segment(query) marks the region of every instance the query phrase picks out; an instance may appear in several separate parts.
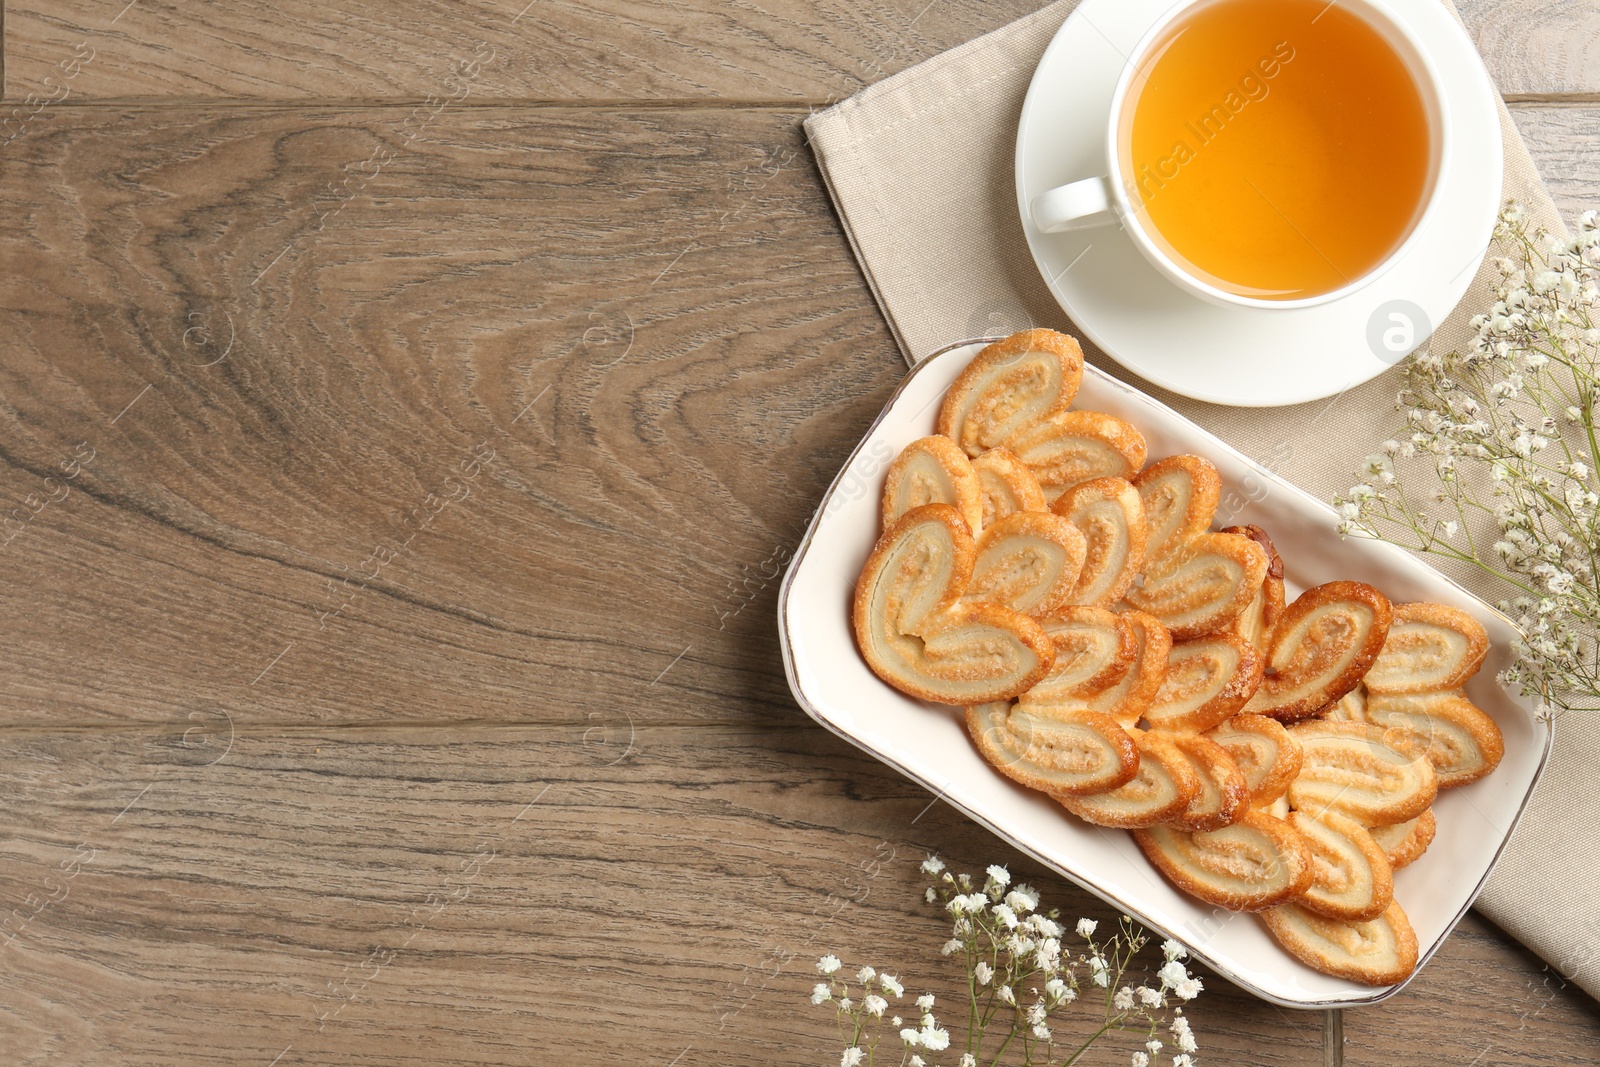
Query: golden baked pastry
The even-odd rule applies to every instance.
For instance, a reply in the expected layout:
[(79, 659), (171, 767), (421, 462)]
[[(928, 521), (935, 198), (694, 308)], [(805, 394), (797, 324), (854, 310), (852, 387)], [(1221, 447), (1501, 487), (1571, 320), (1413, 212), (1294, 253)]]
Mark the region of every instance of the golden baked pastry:
[(1363, 921), (1338, 920), (1322, 916), (1296, 904), (1288, 904), (1263, 912), (1263, 920), (1278, 943), (1306, 965), (1319, 972), (1374, 986), (1395, 984), (1410, 976), (1417, 964), (1418, 948), (1414, 930), (1396, 901), (1379, 918)]
[(1368, 833), (1383, 851), (1393, 870), (1398, 870), (1409, 864), (1422, 855), (1431, 843), (1436, 833), (1437, 823), (1433, 810), (1429, 808), (1416, 818), (1401, 823), (1369, 828)]
[(1049, 503), (1036, 479), (1026, 465), (1013, 453), (1003, 448), (996, 448), (982, 453), (971, 460), (971, 467), (978, 480), (982, 511), (982, 522), (985, 528), (1008, 515), (1023, 512), (1043, 512), (1049, 510)]
[(1006, 776), (1030, 788), (1058, 795), (1097, 793), (1120, 786), (1134, 776), (1140, 762), (1132, 739), (1114, 720), (1097, 712), (1078, 710), (1039, 714), (1007, 700), (968, 707), (965, 712), (968, 731), (983, 758)]
[(887, 474), (881, 503), (882, 525), (885, 530), (912, 508), (931, 503), (948, 504), (955, 507), (975, 538), (981, 532), (983, 525), (983, 500), (978, 476), (966, 454), (950, 438), (936, 435), (918, 439), (905, 447), (891, 464)]
[(1031, 470), (1047, 499), (1052, 500), (1071, 485), (1100, 476), (1129, 477), (1143, 467), (1147, 445), (1136, 427), (1105, 413), (1068, 410), (1081, 382), (1083, 362), (1081, 349), (1074, 339), (1051, 330), (1037, 329), (1019, 333), (984, 348), (952, 384), (939, 413), (938, 432), (954, 440), (972, 458), (997, 447), (1011, 451)]
[(1166, 676), (1153, 701), (1144, 714), (1152, 728), (1161, 730), (1206, 731), (1233, 717), (1255, 692), (1263, 678), (1263, 657), (1246, 641), (1231, 634), (1218, 634), (1184, 641), (1174, 641), (1168, 657)]
[(1131, 480), (1139, 491), (1148, 526), (1148, 550), (1151, 559), (1162, 559), (1179, 551), (1193, 538), (1208, 531), (1220, 500), (1221, 478), (1214, 465), (1198, 456), (1176, 454), (1151, 464)]
[(1286, 604), (1283, 562), (1268, 534), (1259, 525), (1228, 526), (1221, 532), (1248, 537), (1262, 547), (1267, 560), (1267, 568), (1261, 584), (1250, 603), (1234, 622), (1233, 632), (1248, 641), (1264, 655), (1267, 651), (1267, 638)]
[(1417, 817), (1432, 804), (1437, 792), (1437, 779), (1431, 763), (1423, 756), (1407, 756), (1389, 745), (1381, 728), (1370, 724), (1314, 720), (1297, 724), (1290, 731), (1302, 746), (1302, 769), (1287, 791), (1291, 807), (1314, 816), (1332, 808), (1368, 826), (1389, 825)]
[(1046, 328), (1019, 332), (985, 347), (950, 385), (940, 410), (936, 432), (954, 441), (971, 458), (992, 449), (1007, 447), (1007, 441), (1036, 423), (1067, 411), (1082, 382), (1084, 358), (1077, 340)]
[(886, 531), (870, 555), (856, 585), (852, 620), (859, 649), (874, 673), (890, 685), (916, 698), (965, 706), (1014, 697), (1044, 677), (1055, 660), (1051, 639), (1035, 621), (1006, 607), (960, 602), (975, 563), (976, 549), (968, 528), (956, 509), (946, 504), (930, 504), (912, 509)]
[(977, 539), (974, 569), (963, 596), (966, 602), (995, 604), (1037, 617), (1071, 604), (1087, 552), (1085, 536), (1070, 522), (1050, 513), (1022, 512), (999, 519)]
[(1245, 777), (1252, 806), (1266, 807), (1283, 797), (1303, 766), (1301, 745), (1281, 723), (1263, 716), (1240, 713), (1210, 731), (1205, 735), (1226, 749)]
[(1289, 823), (1304, 835), (1312, 852), (1314, 875), (1311, 885), (1297, 902), (1303, 907), (1327, 917), (1350, 920), (1375, 919), (1385, 912), (1393, 899), (1393, 870), (1383, 850), (1360, 823), (1335, 811), (1326, 810), (1314, 817), (1304, 812), (1292, 812), (1288, 818)]
[(1188, 832), (1164, 825), (1135, 830), (1133, 835), (1149, 860), (1179, 889), (1207, 903), (1234, 911), (1255, 911), (1270, 908), (1302, 895), (1312, 880), (1312, 858), (1304, 838), (1286, 822), (1260, 811), (1250, 810), (1232, 825), (1210, 832)]
[(1046, 692), (1036, 696), (1034, 689), (1021, 695), (1019, 700), (1026, 704), (1042, 699), (1064, 706), (1076, 706), (1108, 714), (1128, 730), (1134, 727), (1152, 703), (1164, 680), (1171, 643), (1170, 635), (1155, 619), (1138, 612), (1123, 612), (1116, 616), (1133, 637), (1134, 651), (1130, 665), (1120, 680), (1099, 689), (1086, 685), (1077, 693), (1070, 695)]
[(1282, 612), (1268, 639), (1267, 676), (1244, 710), (1291, 723), (1314, 715), (1355, 688), (1375, 660), (1387, 637), (1392, 611), (1388, 599), (1368, 584), (1350, 581), (1335, 581), (1307, 590)]
[(1026, 705), (1091, 708), (1090, 702), (1122, 682), (1140, 661), (1140, 641), (1130, 620), (1106, 609), (1090, 606), (1067, 606), (1037, 619), (1052, 640), (1055, 648), (1055, 661), (1049, 673), (1018, 699)]
[(1146, 538), (1145, 522), (1138, 491), (1125, 479), (1108, 477), (1092, 479), (1075, 485), (1060, 496), (1053, 506), (1053, 512), (1073, 523), (1084, 535), (1088, 546), (1083, 568), (1073, 597), (1078, 604), (1110, 605), (1126, 592), (1143, 564)]
[(1473, 616), (1457, 608), (1429, 603), (1408, 603), (1394, 606), (1391, 626), (1380, 654), (1364, 677), (1367, 690), (1374, 694), (1415, 694), (1460, 688), (1479, 669), (1488, 651), (1487, 631)]
[(1504, 757), (1504, 736), (1492, 718), (1458, 691), (1405, 694), (1368, 693), (1366, 701), (1365, 719), (1383, 729), (1386, 742), (1404, 754), (1425, 756), (1436, 770), (1440, 789), (1468, 784), (1490, 774)]
[(1237, 822), (1247, 811), (1250, 792), (1246, 778), (1226, 751), (1215, 742), (1201, 735), (1188, 733), (1169, 734), (1173, 742), (1191, 763), (1196, 771), (1200, 788), (1187, 807), (1168, 821), (1168, 825), (1181, 830), (1194, 831), (1217, 830)]
[(1157, 617), (1180, 639), (1216, 632), (1229, 626), (1250, 605), (1260, 588), (1269, 565), (1264, 549), (1249, 538), (1237, 534), (1206, 532), (1216, 509), (1221, 483), (1215, 467), (1208, 461), (1190, 454), (1168, 457), (1145, 469), (1133, 479), (1146, 515), (1148, 541), (1142, 575), (1124, 594), (1128, 603)]
[(1139, 758), (1135, 776), (1116, 789), (1085, 796), (1055, 795), (1066, 809), (1085, 821), (1102, 826), (1129, 829), (1156, 825), (1181, 815), (1201, 790), (1200, 778), (1193, 761), (1182, 752), (1172, 737), (1133, 729), (1127, 731), (1134, 740)]

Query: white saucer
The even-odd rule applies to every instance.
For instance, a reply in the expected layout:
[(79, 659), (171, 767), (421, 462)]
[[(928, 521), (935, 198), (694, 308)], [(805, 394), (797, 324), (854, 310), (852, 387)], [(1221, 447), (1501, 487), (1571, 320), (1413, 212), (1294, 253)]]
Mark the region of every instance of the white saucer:
[(1054, 234), (1041, 233), (1032, 223), (1028, 207), (1034, 197), (1052, 187), (1105, 172), (1104, 131), (1113, 90), (1131, 49), (1174, 0), (1084, 0), (1057, 33), (1038, 65), (1023, 108), (1017, 139), (1016, 181), (1022, 224), (1037, 266), (1069, 318), (1108, 355), (1150, 382), (1195, 399), (1239, 406), (1281, 406), (1328, 397), (1373, 378), (1397, 362), (1393, 354), (1383, 359), (1368, 341), (1369, 323), (1382, 304), (1401, 298), (1421, 308), (1429, 324), (1438, 325), (1458, 303), (1477, 272), (1500, 204), (1503, 157), (1496, 93), (1472, 40), (1439, 0), (1390, 0), (1387, 5), (1428, 50), (1455, 118), (1454, 161), (1440, 179), (1440, 203), (1401, 260), (1371, 285), (1331, 303), (1303, 309), (1257, 309), (1217, 306), (1180, 289), (1157, 272), (1117, 226)]

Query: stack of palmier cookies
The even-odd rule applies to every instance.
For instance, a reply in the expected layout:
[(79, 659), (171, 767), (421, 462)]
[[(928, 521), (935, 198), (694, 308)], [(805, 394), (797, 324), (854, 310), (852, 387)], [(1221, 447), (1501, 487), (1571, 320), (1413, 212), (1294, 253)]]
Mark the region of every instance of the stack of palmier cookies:
[(1084, 363), (1077, 341), (1053, 331), (1030, 329), (984, 348), (948, 389), (934, 434), (907, 445), (889, 468), (882, 500), (883, 531), (857, 582), (853, 622), (859, 649), (877, 676), (915, 698), (961, 706), (976, 749), (996, 770), (1095, 825), (1130, 829), (1150, 862), (1181, 890), (1217, 907), (1260, 913), (1279, 944), (1314, 969), (1378, 986), (1400, 981), (1416, 967), (1417, 941), (1393, 894), (1393, 871), (1420, 856), (1433, 837), (1435, 793), (1488, 775), (1503, 753), (1500, 731), (1461, 691), (1488, 651), (1485, 630), (1469, 614), (1438, 604), (1392, 604), (1379, 590), (1358, 581), (1326, 582), (1287, 602), (1282, 562), (1267, 532), (1254, 525), (1211, 530), (1222, 488), (1217, 469), (1203, 457), (1179, 454), (1150, 463), (1140, 430), (1113, 415), (1072, 409)]

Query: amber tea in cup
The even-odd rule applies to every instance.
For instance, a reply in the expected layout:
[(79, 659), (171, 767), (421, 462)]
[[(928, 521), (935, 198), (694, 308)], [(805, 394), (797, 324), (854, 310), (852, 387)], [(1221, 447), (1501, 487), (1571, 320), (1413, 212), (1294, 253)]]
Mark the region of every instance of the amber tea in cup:
[(1146, 234), (1180, 269), (1223, 292), (1263, 300), (1300, 300), (1354, 284), (1386, 262), (1414, 230), (1430, 197), (1440, 154), (1435, 127), (1411, 66), (1385, 32), (1346, 5), (1319, 0), (1211, 0), (1183, 12), (1139, 58), (1117, 122), (1122, 184)]

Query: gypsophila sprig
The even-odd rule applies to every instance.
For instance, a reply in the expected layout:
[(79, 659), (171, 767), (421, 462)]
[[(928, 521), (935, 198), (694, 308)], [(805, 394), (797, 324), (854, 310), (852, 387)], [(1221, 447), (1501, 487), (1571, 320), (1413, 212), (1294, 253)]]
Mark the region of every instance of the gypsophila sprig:
[(1520, 205), (1511, 202), (1501, 213), (1494, 232), (1498, 276), (1493, 305), (1470, 321), (1476, 333), (1466, 351), (1439, 356), (1423, 351), (1413, 356), (1396, 403), (1405, 420), (1401, 431), (1367, 459), (1358, 484), (1336, 499), (1341, 533), (1377, 538), (1471, 565), (1507, 584), (1512, 594), (1498, 605), (1521, 629), (1512, 664), (1500, 673), (1502, 683), (1538, 700), (1540, 715), (1552, 716), (1558, 707), (1600, 711), (1600, 597), (1595, 584), (1600, 565), (1600, 440), (1595, 429), (1600, 349), (1600, 218), (1590, 210), (1571, 239), (1531, 228)]
[[(876, 1067), (880, 1043), (898, 1044), (900, 1067), (935, 1067), (944, 1062), (938, 1054), (961, 1048), (955, 1067), (1012, 1063), (1027, 1067), (1071, 1067), (1108, 1033), (1136, 1033), (1139, 1047), (1130, 1053), (1132, 1064), (1152, 1064), (1164, 1048), (1175, 1050), (1172, 1061), (1178, 1067), (1194, 1067), (1197, 1043), (1182, 1006), (1202, 992), (1202, 981), (1187, 971), (1185, 947), (1170, 939), (1162, 944), (1163, 961), (1152, 979), (1135, 985), (1129, 973), (1149, 938), (1125, 915), (1110, 938), (1094, 939), (1100, 923), (1084, 917), (1076, 920), (1070, 945), (1058, 911), (1040, 912), (1040, 894), (1026, 883), (1014, 884), (1007, 867), (990, 865), (982, 877), (949, 872), (935, 856), (921, 864), (933, 881), (924, 895), (951, 919), (952, 934), (939, 953), (964, 961), (966, 980), (965, 1037), (957, 1041), (938, 1020), (934, 995), (924, 994), (902, 1009), (897, 1003), (905, 994), (900, 980), (866, 965), (856, 970), (853, 990), (840, 960), (831, 954), (818, 960), (817, 972), (826, 978), (811, 989), (812, 1004), (833, 1004), (842, 1045), (841, 1067)], [(1076, 1004), (1079, 1014), (1090, 1013), (1087, 1037), (1069, 1036), (1064, 1018)], [(888, 1013), (891, 1036), (879, 1032)]]

